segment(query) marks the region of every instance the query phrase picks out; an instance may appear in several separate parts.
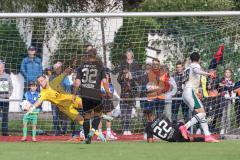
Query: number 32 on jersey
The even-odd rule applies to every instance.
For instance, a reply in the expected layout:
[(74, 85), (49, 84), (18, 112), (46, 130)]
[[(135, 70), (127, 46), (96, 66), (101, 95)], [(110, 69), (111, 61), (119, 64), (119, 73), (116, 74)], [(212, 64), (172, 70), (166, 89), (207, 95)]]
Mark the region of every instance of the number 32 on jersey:
[(96, 83), (97, 73), (98, 72), (97, 69), (93, 68), (83, 68), (82, 71), (83, 74), (82, 83), (88, 83), (95, 84)]

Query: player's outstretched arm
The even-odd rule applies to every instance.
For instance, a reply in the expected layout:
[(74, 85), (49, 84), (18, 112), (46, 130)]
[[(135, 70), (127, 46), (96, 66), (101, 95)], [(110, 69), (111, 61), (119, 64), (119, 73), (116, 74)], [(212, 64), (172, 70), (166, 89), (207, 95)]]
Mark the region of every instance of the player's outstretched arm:
[(33, 110), (40, 106), (42, 104), (42, 100), (38, 99), (31, 107), (27, 113), (28, 114), (33, 112)]
[(202, 70), (198, 68), (194, 68), (193, 71), (197, 74), (199, 74), (205, 76), (210, 76), (212, 78), (216, 76), (212, 73), (209, 73)]

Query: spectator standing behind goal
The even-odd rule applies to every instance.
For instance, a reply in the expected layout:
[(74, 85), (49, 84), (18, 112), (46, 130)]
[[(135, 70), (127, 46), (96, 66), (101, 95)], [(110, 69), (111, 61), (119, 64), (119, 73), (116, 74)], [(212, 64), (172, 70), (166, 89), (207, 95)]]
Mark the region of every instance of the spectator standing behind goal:
[(171, 76), (169, 76), (169, 70), (167, 66), (165, 65), (163, 65), (161, 70), (162, 70), (161, 72), (165, 73), (162, 75), (167, 74), (169, 78), (169, 82), (170, 86), (169, 90), (165, 95), (165, 108), (164, 106), (165, 115), (171, 122), (172, 118), (172, 97), (176, 94), (177, 90), (177, 85), (174, 78)]
[[(123, 62), (120, 67), (120, 72), (118, 77), (118, 81), (121, 87), (121, 98), (134, 98), (136, 97), (137, 87), (136, 82), (137, 82), (135, 77), (137, 77), (139, 71), (139, 67), (138, 63), (134, 60), (134, 56), (132, 51), (128, 50), (125, 55), (126, 57), (124, 58), (126, 58)], [(130, 127), (130, 125), (132, 110), (135, 106), (136, 102), (135, 100), (131, 100), (129, 101), (121, 101), (120, 104), (121, 114), (123, 131), (123, 135), (132, 135)]]
[(230, 69), (225, 69), (224, 72), (224, 76), (221, 80), (219, 84), (220, 88), (220, 93), (222, 97), (221, 105), (220, 105), (223, 111), (222, 113), (221, 126), (222, 127), (220, 133), (220, 134), (224, 134), (225, 133), (230, 129), (231, 125), (231, 102), (233, 102), (229, 99), (228, 98), (233, 96), (233, 92), (234, 80), (232, 78), (232, 70)]
[[(181, 61), (178, 61), (175, 67), (176, 71), (173, 75), (172, 77), (174, 78), (177, 85), (177, 92), (174, 98), (182, 98), (183, 89), (185, 81), (185, 76), (183, 70), (184, 69), (183, 64)], [(173, 100), (172, 103), (172, 121), (173, 125), (177, 125), (178, 117), (178, 113), (180, 106), (181, 108), (183, 117), (185, 122), (187, 122), (189, 119), (189, 110), (188, 106), (184, 103), (182, 99), (180, 100)]]
[(9, 136), (8, 131), (8, 118), (9, 106), (9, 102), (8, 100), (11, 95), (13, 90), (12, 81), (10, 77), (10, 75), (5, 72), (5, 64), (1, 59), (0, 61), (0, 111), (2, 111), (2, 136)]
[(163, 114), (164, 109), (165, 105), (165, 93), (167, 93), (169, 91), (170, 87), (169, 81), (169, 77), (165, 69), (164, 70), (162, 66), (160, 66), (160, 61), (157, 59), (152, 59), (152, 67), (147, 73), (145, 78), (143, 78), (142, 85), (146, 86), (146, 95), (148, 99), (148, 102), (144, 105), (144, 109), (147, 110), (157, 111), (156, 112), (156, 117), (161, 117)]
[(24, 91), (28, 91), (26, 89), (30, 81), (36, 81), (38, 76), (42, 74), (43, 69), (42, 66), (42, 60), (38, 57), (36, 57), (36, 48), (34, 46), (30, 46), (28, 49), (28, 56), (23, 59), (21, 64), (21, 68), (20, 70), (25, 80), (24, 83)]
[[(147, 123), (144, 123), (144, 125), (148, 124), (151, 120), (152, 115), (156, 110), (156, 117), (159, 117), (163, 115), (163, 112), (165, 105), (164, 97), (164, 93), (168, 92), (170, 88), (169, 80), (168, 75), (166, 72), (166, 67), (161, 67), (161, 70), (160, 67), (160, 62), (159, 60), (154, 58), (151, 65), (149, 64), (146, 65), (145, 71), (141, 77), (141, 84), (142, 88), (141, 93), (141, 97), (146, 97), (149, 99), (147, 100), (142, 100), (141, 102), (141, 106), (143, 109), (144, 116), (146, 117), (146, 121)], [(145, 129), (144, 135), (144, 139), (147, 139), (147, 132)], [(168, 115), (172, 115), (168, 111)], [(170, 93), (169, 91), (169, 95), (170, 97)], [(166, 107), (170, 107), (168, 106), (166, 106)]]
[(51, 76), (53, 71), (52, 68), (53, 67), (47, 67), (49, 68), (45, 68), (43, 73), (45, 73), (43, 74), (47, 77), (45, 78), (48, 78), (48, 81)]
[[(216, 127), (217, 126), (217, 122), (220, 118), (221, 120), (222, 113), (222, 109), (220, 105), (222, 97), (219, 93), (219, 88), (220, 78), (218, 77), (216, 69), (212, 68), (210, 68), (208, 73), (212, 73), (217, 76), (212, 78), (208, 77), (206, 81), (206, 85), (201, 84), (203, 85), (201, 86), (206, 86), (207, 94), (208, 95), (203, 94), (205, 98), (203, 99), (203, 103), (205, 107), (207, 115), (211, 120), (209, 124), (209, 128), (211, 132), (215, 132), (215, 133), (219, 131)], [(202, 79), (202, 83), (204, 82)]]
[[(101, 83), (102, 101), (103, 113), (109, 116), (112, 116), (112, 111), (114, 108), (113, 101), (111, 99), (113, 98), (113, 94), (114, 90), (111, 80), (110, 73), (111, 72), (109, 68), (105, 68), (105, 75), (108, 86), (108, 90), (105, 90), (104, 86), (102, 81)], [(116, 140), (117, 138), (116, 136), (115, 138), (113, 131), (111, 129), (111, 121), (107, 120), (106, 121), (106, 131), (105, 136), (106, 134), (106, 140)], [(99, 131), (99, 133), (102, 133), (102, 127), (103, 123), (102, 120), (101, 120), (98, 127)]]
[[(23, 117), (23, 136), (21, 140), (22, 141), (26, 141), (27, 139), (27, 126), (28, 122), (31, 122), (32, 126), (32, 141), (35, 142), (37, 141), (36, 136), (36, 128), (38, 116), (38, 114), (41, 110), (43, 108), (39, 107), (34, 110), (33, 111), (32, 113), (28, 114), (25, 113)], [(37, 90), (38, 87), (36, 82), (32, 81), (30, 81), (29, 84), (29, 91), (27, 91), (24, 95), (26, 101), (32, 105), (36, 102), (39, 96), (39, 92)], [(23, 109), (27, 111), (29, 110), (27, 109)]]
[(240, 96), (240, 81), (239, 81), (235, 83), (234, 87), (234, 91), (237, 95), (238, 99), (236, 99), (235, 106), (236, 120), (236, 124), (239, 129), (240, 129), (240, 98), (239, 100)]

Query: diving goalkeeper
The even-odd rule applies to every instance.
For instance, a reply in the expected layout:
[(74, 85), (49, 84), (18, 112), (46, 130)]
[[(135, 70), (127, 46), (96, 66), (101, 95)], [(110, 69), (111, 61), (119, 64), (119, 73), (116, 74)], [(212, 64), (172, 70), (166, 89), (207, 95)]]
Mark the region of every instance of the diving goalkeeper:
[(76, 109), (77, 108), (82, 108), (82, 99), (78, 97), (74, 98), (74, 102), (73, 99), (73, 95), (67, 93), (62, 90), (60, 84), (65, 76), (69, 73), (70, 73), (72, 69), (71, 68), (67, 68), (64, 72), (48, 83), (48, 82), (47, 78), (43, 75), (37, 76), (37, 80), (39, 84), (42, 88), (39, 99), (34, 103), (28, 113), (31, 113), (33, 110), (41, 105), (43, 101), (49, 101), (57, 106), (61, 112), (62, 111), (65, 114), (72, 120), (78, 122), (81, 128), (82, 128), (83, 123), (84, 119), (83, 118)]

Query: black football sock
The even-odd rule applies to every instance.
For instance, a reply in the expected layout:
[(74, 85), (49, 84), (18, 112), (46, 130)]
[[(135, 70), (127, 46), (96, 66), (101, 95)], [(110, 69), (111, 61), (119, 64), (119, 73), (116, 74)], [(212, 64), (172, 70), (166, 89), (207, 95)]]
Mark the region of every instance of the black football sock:
[(89, 119), (85, 119), (83, 125), (84, 133), (85, 137), (87, 137), (89, 133), (90, 127), (90, 120)]
[(98, 130), (98, 128), (100, 121), (100, 117), (98, 116), (94, 116), (94, 118), (92, 122), (92, 128), (96, 130)]

